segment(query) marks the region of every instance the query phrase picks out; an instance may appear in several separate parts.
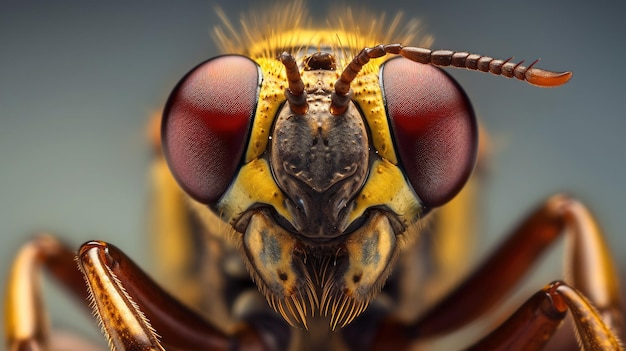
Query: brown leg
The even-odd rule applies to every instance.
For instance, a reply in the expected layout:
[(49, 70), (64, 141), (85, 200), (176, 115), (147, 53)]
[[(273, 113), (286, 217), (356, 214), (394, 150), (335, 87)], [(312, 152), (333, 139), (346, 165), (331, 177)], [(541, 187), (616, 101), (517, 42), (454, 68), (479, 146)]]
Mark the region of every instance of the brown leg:
[(467, 350), (467, 351), (490, 350), (496, 351), (505, 350), (509, 351), (518, 350), (531, 351), (542, 350), (546, 343), (560, 325), (566, 315), (566, 310), (562, 304), (554, 303), (557, 296), (553, 288), (547, 287), (533, 295), (510, 317), (495, 330)]
[(528, 217), (484, 264), (461, 285), (416, 322), (407, 324), (390, 319), (383, 322), (377, 338), (381, 345), (392, 339), (407, 345), (418, 338), (444, 334), (471, 322), (501, 301), (513, 287), (530, 268), (541, 254), (563, 233), (567, 233), (569, 243), (567, 271), (573, 270), (571, 282), (597, 309), (604, 322), (614, 330), (621, 330), (622, 317), (616, 271), (613, 265), (609, 251), (593, 217), (583, 205), (573, 199), (559, 195), (551, 198), (541, 207)]
[(210, 325), (197, 315), (162, 290), (126, 256), (114, 246), (95, 241), (89, 242), (81, 247), (78, 260), (81, 271), (76, 268), (75, 254), (51, 236), (42, 236), (25, 245), (18, 255), (13, 268), (7, 294), (5, 319), (7, 327), (7, 337), (10, 350), (47, 350), (49, 341), (48, 326), (38, 284), (39, 265), (43, 265), (67, 287), (86, 302), (88, 296), (84, 281), (88, 282), (92, 305), (112, 346), (118, 349), (139, 350), (161, 350), (165, 348), (179, 350), (260, 350), (264, 348), (259, 336), (251, 328), (243, 327), (231, 334), (227, 334)]
[(581, 344), (586, 351), (614, 351), (623, 350), (620, 341), (607, 326), (598, 312), (586, 299), (580, 292), (562, 282), (556, 282), (547, 286), (541, 291), (535, 294), (506, 321), (495, 330), (471, 347), (467, 351), (489, 350), (496, 351), (537, 351), (542, 350), (561, 323), (568, 310), (572, 312)]
[(50, 235), (40, 235), (22, 247), (18, 253), (12, 267), (7, 288), (5, 304), (5, 332), (9, 350), (31, 350), (48, 349), (49, 339), (49, 323), (43, 303), (41, 294), (39, 275), (41, 265), (47, 267), (53, 275), (64, 285), (86, 301), (88, 296), (82, 276), (78, 270), (74, 260), (75, 254)]
[[(161, 337), (161, 343), (168, 348), (187, 350), (264, 350), (261, 340), (253, 330), (243, 326), (231, 336), (209, 324), (198, 315), (179, 302), (153, 282), (134, 262), (113, 245), (97, 241), (91, 241), (81, 247), (79, 253), (79, 264), (85, 276), (92, 294), (96, 310), (102, 321), (103, 327), (114, 342), (119, 342), (127, 348), (135, 343), (150, 340), (153, 327)], [(120, 325), (119, 320), (123, 321)]]

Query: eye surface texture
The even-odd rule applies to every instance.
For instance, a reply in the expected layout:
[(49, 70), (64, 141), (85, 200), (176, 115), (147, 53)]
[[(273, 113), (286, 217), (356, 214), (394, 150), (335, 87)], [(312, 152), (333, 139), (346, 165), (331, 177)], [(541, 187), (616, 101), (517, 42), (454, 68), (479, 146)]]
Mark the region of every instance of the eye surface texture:
[(225, 192), (236, 173), (245, 150), (250, 127), (256, 108), (261, 81), (260, 70), (255, 62), (243, 56), (227, 55), (208, 60), (191, 70), (178, 84), (170, 95), (163, 114), (162, 127), (162, 144), (165, 157), (174, 176), (184, 190), (197, 201), (207, 204), (214, 204)]
[(420, 199), (427, 208), (442, 206), (459, 192), (469, 177), (476, 161), (478, 139), (476, 118), (468, 98), (462, 89), (450, 76), (440, 69), (430, 65), (416, 63), (404, 58), (396, 58), (386, 62), (381, 69), (381, 84), (388, 116), (394, 136), (394, 143), (407, 178)]

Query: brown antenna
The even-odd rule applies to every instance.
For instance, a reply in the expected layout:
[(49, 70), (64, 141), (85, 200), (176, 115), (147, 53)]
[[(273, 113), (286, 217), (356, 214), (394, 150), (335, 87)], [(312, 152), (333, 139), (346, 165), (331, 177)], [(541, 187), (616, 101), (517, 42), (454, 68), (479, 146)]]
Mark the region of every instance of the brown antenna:
[(308, 109), (308, 104), (306, 100), (306, 93), (304, 90), (304, 84), (300, 75), (295, 58), (290, 53), (284, 52), (278, 57), (285, 67), (289, 86), (284, 93), (292, 111), (297, 114), (305, 114)]
[(509, 62), (512, 59), (502, 60), (494, 59), (490, 57), (464, 52), (457, 52), (446, 50), (440, 50), (434, 51), (426, 48), (406, 47), (399, 44), (387, 44), (363, 49), (350, 63), (344, 70), (335, 84), (335, 90), (332, 94), (330, 112), (335, 115), (342, 114), (347, 109), (350, 99), (350, 84), (356, 77), (364, 65), (368, 63), (371, 58), (378, 58), (390, 54), (398, 54), (412, 61), (424, 64), (430, 64), (444, 67), (449, 66), (491, 73), (509, 78), (514, 77), (540, 87), (555, 87), (566, 83), (572, 76), (572, 72), (556, 72), (533, 68), (537, 60), (527, 67), (522, 66), (522, 62), (518, 63)]

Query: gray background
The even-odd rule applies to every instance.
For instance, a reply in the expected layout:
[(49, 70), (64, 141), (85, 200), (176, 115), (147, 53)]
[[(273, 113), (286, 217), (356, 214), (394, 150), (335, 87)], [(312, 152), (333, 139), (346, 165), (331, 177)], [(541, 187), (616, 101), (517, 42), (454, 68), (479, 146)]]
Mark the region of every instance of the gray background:
[[(212, 3), (200, 1), (91, 2), (71, 1), (48, 3), (2, 1), (0, 11), (0, 281), (5, 281), (8, 266), (19, 245), (37, 230), (49, 229), (77, 244), (93, 238), (114, 242), (145, 266), (147, 260), (141, 248), (145, 239), (146, 181), (149, 153), (144, 131), (149, 114), (159, 110), (174, 83), (193, 66), (217, 53), (208, 33), (217, 20)], [(626, 273), (626, 250), (624, 202), (626, 123), (624, 112), (626, 72), (620, 65), (625, 55), (623, 1), (588, 1), (491, 0), (472, 5), (461, 1), (411, 1), (367, 1), (372, 11), (393, 14), (400, 10), (425, 22), (427, 32), (435, 36), (435, 48), (471, 51), (501, 58), (543, 59), (538, 67), (576, 72), (572, 81), (561, 89), (540, 89), (518, 82), (475, 72), (450, 71), (464, 86), (495, 143), (491, 178), (485, 190), (485, 237), (478, 245), (482, 253), (526, 211), (552, 193), (566, 191), (576, 194), (594, 209), (622, 268)], [(97, 338), (98, 331), (84, 315), (50, 285), (45, 288), (56, 325), (69, 325)], [(559, 259), (541, 266), (542, 274), (532, 290), (560, 274)], [(222, 6), (233, 19), (249, 7), (249, 1), (230, 1)], [(314, 15), (325, 16), (329, 1), (319, 1), (309, 5)]]

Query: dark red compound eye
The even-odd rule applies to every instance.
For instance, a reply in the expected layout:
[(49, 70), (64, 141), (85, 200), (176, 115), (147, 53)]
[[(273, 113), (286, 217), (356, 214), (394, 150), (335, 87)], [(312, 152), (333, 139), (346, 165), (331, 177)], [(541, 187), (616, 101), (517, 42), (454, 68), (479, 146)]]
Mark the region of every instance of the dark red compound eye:
[(174, 176), (185, 191), (196, 200), (206, 204), (215, 204), (229, 186), (239, 167), (246, 144), (251, 122), (255, 112), (261, 80), (260, 70), (255, 62), (243, 56), (228, 55), (211, 59), (194, 68), (181, 80), (171, 94), (164, 110), (162, 125), (162, 143), (165, 157)]
[(416, 63), (404, 58), (395, 58), (383, 64), (381, 75), (381, 83), (387, 110), (401, 164), (411, 185), (426, 207), (430, 208), (443, 205), (457, 194), (466, 182), (475, 164), (477, 151), (477, 124), (473, 109), (466, 95), (459, 85), (446, 73), (433, 66)]

